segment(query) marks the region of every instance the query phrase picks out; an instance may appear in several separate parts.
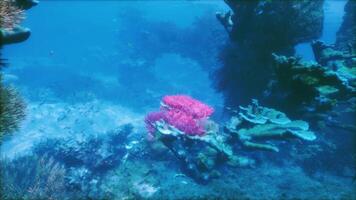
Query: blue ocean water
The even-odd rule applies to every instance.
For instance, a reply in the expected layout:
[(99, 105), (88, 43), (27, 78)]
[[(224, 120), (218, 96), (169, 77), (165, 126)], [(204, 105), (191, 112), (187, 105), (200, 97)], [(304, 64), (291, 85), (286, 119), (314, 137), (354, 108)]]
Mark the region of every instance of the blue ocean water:
[[(314, 199), (355, 199), (354, 167), (351, 163), (354, 149), (350, 141), (339, 151), (339, 144), (351, 137), (348, 131), (330, 129), (326, 131), (316, 128), (317, 142), (293, 141), (293, 146), (289, 146), (290, 140), (280, 142), (281, 152), (252, 152), (251, 156), (256, 160), (252, 167), (234, 167), (230, 169), (222, 165), (215, 168), (210, 182), (201, 182), (182, 169), (180, 162), (175, 156), (175, 152), (159, 143), (153, 143), (147, 139), (145, 116), (150, 112), (159, 110), (161, 100), (164, 96), (181, 94), (190, 96), (214, 108), (214, 114), (209, 118), (219, 123), (221, 132), (230, 117), (230, 107), (225, 104), (226, 96), (216, 88), (216, 72), (222, 65), (220, 55), (230, 38), (215, 16), (217, 11), (226, 12), (229, 8), (224, 1), (213, 0), (199, 1), (182, 1), (41, 1), (39, 5), (26, 11), (26, 18), (21, 25), (31, 28), (31, 37), (25, 42), (3, 46), (2, 57), (6, 58), (9, 66), (3, 70), (4, 84), (15, 86), (27, 104), (26, 117), (21, 123), (19, 130), (5, 138), (1, 146), (1, 157), (8, 160), (25, 157), (20, 163), (32, 163), (40, 154), (49, 166), (29, 166), (44, 173), (37, 176), (40, 181), (48, 168), (59, 186), (43, 191), (27, 183), (32, 192), (24, 199), (80, 199), (207, 199)], [(346, 1), (326, 0), (324, 6), (324, 18), (321, 39), (328, 44), (335, 43), (337, 31), (341, 25)], [(296, 54), (302, 56), (303, 60), (315, 60), (309, 43), (296, 45)], [(323, 170), (339, 161), (337, 156), (348, 156), (339, 160), (346, 165), (336, 169)], [(340, 135), (340, 141), (334, 142), (327, 135), (333, 132)], [(14, 177), (27, 174), (13, 166)], [(312, 164), (314, 158), (320, 158), (323, 167)], [(353, 114), (341, 117), (353, 124)], [(233, 149), (245, 156), (251, 155), (238, 147)], [(323, 149), (318, 142), (326, 144), (327, 149)], [(43, 192), (44, 196), (35, 196), (38, 191)], [(336, 156), (334, 160), (328, 160), (329, 156)], [(193, 151), (198, 151), (189, 144)], [(58, 166), (51, 162), (59, 162)], [(234, 86), (238, 91), (240, 86)]]

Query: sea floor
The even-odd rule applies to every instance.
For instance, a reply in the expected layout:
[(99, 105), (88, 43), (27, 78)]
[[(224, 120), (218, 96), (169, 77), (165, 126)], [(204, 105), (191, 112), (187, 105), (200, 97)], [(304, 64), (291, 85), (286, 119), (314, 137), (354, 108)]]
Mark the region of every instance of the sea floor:
[(72, 137), (85, 134), (93, 134), (104, 133), (121, 125), (129, 123), (133, 125), (134, 138), (139, 142), (126, 159), (116, 168), (106, 173), (92, 192), (109, 193), (115, 199), (149, 198), (158, 199), (213, 199), (217, 198), (234, 199), (356, 199), (355, 190), (355, 184), (350, 177), (342, 177), (323, 172), (312, 174), (306, 174), (302, 168), (287, 162), (281, 166), (267, 161), (250, 168), (229, 168), (221, 169), (219, 177), (206, 184), (199, 184), (181, 172), (177, 161), (169, 151), (158, 151), (151, 147), (150, 142), (146, 140), (146, 134), (143, 124), (143, 115), (121, 106), (108, 102), (96, 100), (91, 102), (72, 104), (61, 102), (28, 102), (28, 114), (20, 131), (6, 141), (1, 148), (2, 157), (16, 157), (30, 152), (32, 145), (47, 138), (66, 137)]

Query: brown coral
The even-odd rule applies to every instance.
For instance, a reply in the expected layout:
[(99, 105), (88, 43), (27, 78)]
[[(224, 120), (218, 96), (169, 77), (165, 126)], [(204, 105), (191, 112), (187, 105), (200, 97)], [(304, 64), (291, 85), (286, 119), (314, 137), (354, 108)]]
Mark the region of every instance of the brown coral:
[(13, 28), (21, 22), (24, 18), (24, 14), (23, 10), (16, 6), (13, 0), (1, 0), (0, 3), (0, 28), (8, 29), (12, 29)]

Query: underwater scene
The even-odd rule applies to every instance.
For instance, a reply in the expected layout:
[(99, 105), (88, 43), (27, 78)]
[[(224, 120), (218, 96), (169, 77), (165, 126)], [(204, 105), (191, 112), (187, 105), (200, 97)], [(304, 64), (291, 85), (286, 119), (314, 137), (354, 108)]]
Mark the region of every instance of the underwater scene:
[(82, 200), (179, 199), (306, 200), (356, 200), (356, 0), (129, 0), (125, 1), (0, 0), (0, 200)]

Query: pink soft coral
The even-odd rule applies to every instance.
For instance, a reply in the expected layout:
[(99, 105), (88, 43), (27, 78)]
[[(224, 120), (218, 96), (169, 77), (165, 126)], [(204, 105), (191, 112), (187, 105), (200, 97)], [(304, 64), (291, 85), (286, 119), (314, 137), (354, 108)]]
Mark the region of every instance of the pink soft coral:
[(159, 112), (153, 112), (148, 114), (145, 119), (146, 127), (149, 133), (149, 137), (152, 138), (155, 131), (155, 128), (153, 124), (157, 121), (162, 120), (166, 123), (189, 135), (196, 135), (201, 136), (205, 134), (205, 130), (202, 122), (208, 118), (214, 111), (213, 108), (210, 107), (197, 100), (196, 100), (189, 96), (183, 95), (175, 95), (171, 96), (165, 96), (161, 102), (163, 103)]

